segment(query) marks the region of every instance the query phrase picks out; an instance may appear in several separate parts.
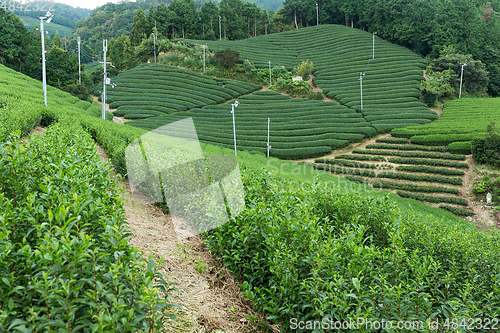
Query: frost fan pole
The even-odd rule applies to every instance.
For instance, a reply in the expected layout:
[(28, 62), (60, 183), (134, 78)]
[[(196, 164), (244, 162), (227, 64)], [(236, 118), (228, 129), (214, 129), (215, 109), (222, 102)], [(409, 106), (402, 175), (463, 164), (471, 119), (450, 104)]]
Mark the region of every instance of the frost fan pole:
[(462, 64), (461, 71), (460, 87), (459, 94), (459, 98), (461, 98), (462, 83), (463, 77), (464, 66), (467, 66), (466, 62), (463, 66)]
[(360, 74), (360, 89), (361, 105), (361, 110), (363, 110), (363, 102), (362, 87), (362, 77), (366, 74), (362, 72)]
[(79, 83), (81, 86), (81, 62), (80, 51), (80, 47), (81, 41), (79, 36), (77, 37), (78, 49), (78, 55), (79, 71)]
[(267, 157), (269, 157), (270, 153), (270, 147), (271, 149), (269, 136), (270, 128), (270, 119), (268, 116), (268, 124), (267, 141)]
[(271, 79), (271, 61), (267, 62), (269, 63), (269, 70), (270, 82), (269, 86), (273, 85), (272, 84)]
[(203, 74), (205, 74), (205, 52), (206, 44), (204, 44), (203, 47)]
[[(110, 85), (114, 88), (116, 86), (115, 84), (111, 84), (110, 80), (107, 76), (106, 64), (107, 66), (108, 62), (106, 60), (107, 47), (108, 43), (107, 39), (103, 41), (103, 67), (104, 71), (103, 76), (103, 89), (101, 97), (102, 113), (102, 119), (105, 120), (105, 115), (106, 95), (106, 85)], [(113, 64), (109, 62), (110, 66), (115, 67), (115, 66), (111, 65)]]

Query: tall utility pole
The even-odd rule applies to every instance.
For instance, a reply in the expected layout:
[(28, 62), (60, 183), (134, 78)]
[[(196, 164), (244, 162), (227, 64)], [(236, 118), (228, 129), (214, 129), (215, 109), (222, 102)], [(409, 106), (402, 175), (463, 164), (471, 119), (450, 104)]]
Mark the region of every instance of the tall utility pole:
[(269, 72), (270, 82), (269, 86), (273, 85), (272, 84), (271, 79), (271, 61), (267, 62), (269, 63)]
[(205, 52), (206, 44), (203, 44), (203, 74), (205, 74)]
[(366, 74), (362, 72), (360, 74), (360, 91), (361, 95), (360, 93), (361, 99), (361, 110), (363, 110), (363, 101), (362, 86), (362, 77)]
[(154, 39), (154, 61), (156, 65), (156, 36), (153, 32), (152, 34)]
[(78, 55), (79, 71), (79, 83), (81, 86), (81, 66), (80, 49), (80, 45), (81, 41), (79, 36), (77, 37), (78, 49)]
[(466, 62), (465, 64), (461, 66), (461, 76), (460, 83), (459, 98), (461, 98), (462, 85), (463, 77), (464, 66), (467, 66)]
[(269, 136), (270, 128), (270, 119), (268, 116), (268, 124), (267, 141), (267, 157), (271, 156), (270, 155), (270, 151), (271, 147), (270, 142), (270, 134)]
[(46, 74), (45, 53), (46, 53), (45, 49), (44, 38), (45, 30), (44, 32), (44, 27), (43, 23), (46, 19), (48, 24), (52, 20), (53, 16), (48, 10), (44, 17), (43, 16), (39, 17), (40, 21), (41, 40), (42, 46), (42, 79), (43, 83), (44, 99), (44, 103), (46, 108), (47, 106), (47, 93)]
[(107, 40), (103, 40), (103, 67), (104, 71), (103, 76), (103, 89), (101, 97), (102, 113), (102, 119), (105, 120), (105, 115), (106, 95), (106, 85), (110, 85), (114, 88), (116, 86), (115, 84), (111, 84), (110, 80), (107, 76), (106, 64), (110, 64), (110, 66), (115, 67), (110, 63), (106, 62), (106, 57), (108, 42)]
[(374, 50), (375, 44), (375, 36), (377, 33), (378, 32), (373, 32), (373, 36), (372, 47), (373, 56), (372, 57), (374, 60), (374, 52), (375, 48)]
[(319, 8), (318, 3), (316, 3), (316, 7), (317, 17), (317, 25), (319, 25)]
[(219, 16), (219, 26), (220, 40), (221, 42), (221, 16)]
[(235, 129), (235, 115), (234, 108), (238, 106), (239, 104), (238, 100), (237, 102), (236, 100), (235, 103), (231, 104), (232, 108), (232, 111), (231, 111), (233, 119), (233, 126), (234, 142), (235, 158), (237, 155), (236, 136)]

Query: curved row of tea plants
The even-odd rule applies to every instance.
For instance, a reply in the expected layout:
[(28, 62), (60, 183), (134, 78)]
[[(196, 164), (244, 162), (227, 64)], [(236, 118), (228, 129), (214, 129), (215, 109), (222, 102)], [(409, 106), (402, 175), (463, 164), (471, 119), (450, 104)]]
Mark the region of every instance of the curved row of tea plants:
[(427, 219), (399, 209), (386, 197), (372, 198), (321, 183), (303, 184), (298, 190), (293, 183), (272, 177), (267, 171), (259, 173), (243, 169), (243, 180), (246, 191), (247, 209), (237, 218), (210, 232), (207, 238), (210, 250), (226, 263), (228, 268), (244, 279), (243, 290), (256, 307), (267, 314), (270, 319), (283, 325), (284, 330), (292, 330), (293, 318), (304, 321), (326, 318), (339, 322), (368, 318), (390, 321), (425, 321), (432, 316), (442, 322), (449, 318), (468, 318), (479, 311), (486, 317), (499, 317), (500, 295), (496, 291), (500, 275), (500, 267), (497, 263), (500, 254), (498, 233), (489, 236), (463, 220), (434, 219), (430, 214)]
[(161, 116), (172, 112), (183, 111), (192, 108), (200, 108), (206, 105), (218, 104), (239, 96), (260, 89), (259, 85), (239, 81), (216, 79), (191, 71), (172, 66), (152, 64), (142, 64), (111, 79), (111, 83), (116, 83), (116, 87), (108, 89), (108, 97), (111, 102), (110, 107), (119, 109), (115, 112), (115, 116), (125, 116), (125, 118), (143, 118)]
[(290, 70), (306, 60), (312, 61), (314, 65), (313, 72), (315, 85), (322, 89), (326, 96), (337, 100), (344, 105), (361, 112), (360, 91), (360, 72), (365, 73), (363, 80), (363, 108), (362, 113), (371, 124), (380, 132), (387, 132), (394, 128), (429, 123), (438, 116), (418, 100), (420, 94), (419, 87), (425, 65), (423, 59), (409, 50), (375, 37), (375, 59), (373, 59), (372, 34), (338, 25), (322, 25), (275, 34), (265, 35), (249, 39), (236, 41), (206, 41), (182, 40), (189, 44), (198, 44), (207, 43), (209, 50), (217, 51), (229, 48), (239, 51), (242, 59), (248, 60), (257, 67), (264, 67), (270, 60), (273, 65), (281, 65)]
[(500, 123), (500, 99), (496, 98), (463, 98), (449, 101), (444, 104), (443, 112), (439, 119), (429, 124), (392, 130), (391, 134), (396, 137), (410, 138), (413, 143), (432, 145), (447, 145), (453, 142), (462, 141), (468, 141), (486, 135), (486, 131), (487, 125), (491, 122)]
[[(286, 159), (297, 159), (328, 154), (333, 149), (343, 147), (352, 142), (375, 135), (376, 131), (361, 115), (353, 110), (334, 102), (313, 101), (306, 99), (293, 99), (272, 91), (259, 91), (252, 94), (238, 97), (240, 104), (235, 110), (236, 141), (238, 149), (267, 153), (268, 123), (268, 117), (270, 121), (269, 126), (270, 155)], [(131, 121), (127, 124), (149, 130), (156, 129), (157, 132), (162, 132), (160, 126), (190, 117), (192, 117), (198, 134), (198, 138), (202, 142), (220, 145), (229, 148), (234, 147), (233, 119), (231, 112), (231, 102), (215, 106), (205, 106), (202, 110), (196, 109), (180, 113), (173, 113), (163, 117)], [(210, 113), (220, 111), (224, 113)]]

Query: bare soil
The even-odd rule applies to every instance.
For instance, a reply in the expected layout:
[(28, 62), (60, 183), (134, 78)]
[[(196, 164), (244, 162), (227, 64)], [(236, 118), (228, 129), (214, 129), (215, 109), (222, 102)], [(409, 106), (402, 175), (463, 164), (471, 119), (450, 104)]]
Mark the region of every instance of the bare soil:
[[(212, 332), (227, 333), (252, 332), (256, 329), (254, 324), (248, 317), (261, 318), (253, 309), (249, 301), (243, 299), (239, 288), (240, 284), (234, 278), (231, 272), (215, 259), (205, 246), (202, 238), (198, 236), (179, 241), (175, 232), (171, 217), (152, 204), (139, 200), (132, 196), (128, 180), (124, 180), (120, 182), (126, 218), (132, 232), (131, 244), (144, 251), (145, 256), (153, 255), (157, 262), (162, 261), (159, 270), (169, 281), (177, 284), (178, 292), (174, 292), (175, 297), (172, 302), (179, 305), (181, 309), (174, 308), (173, 312), (177, 317), (177, 321), (168, 320), (166, 330), (174, 332)], [(98, 146), (98, 152), (104, 162), (108, 157), (102, 148)], [(274, 325), (273, 330), (279, 332), (278, 327)]]

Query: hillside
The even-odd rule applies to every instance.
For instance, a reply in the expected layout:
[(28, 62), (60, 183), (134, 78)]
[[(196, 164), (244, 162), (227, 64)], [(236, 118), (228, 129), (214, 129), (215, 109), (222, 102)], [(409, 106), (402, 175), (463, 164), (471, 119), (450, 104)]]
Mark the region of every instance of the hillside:
[[(44, 29), (51, 35), (56, 33), (57, 30), (62, 38), (66, 38), (73, 33), (73, 28), (61, 25), (54, 22), (48, 24), (44, 24)], [(21, 20), (26, 27), (30, 30), (40, 26), (40, 22), (39, 19), (23, 15), (17, 15)]]
[[(92, 10), (78, 7), (74, 7), (57, 2), (48, 6), (38, 6), (34, 4), (21, 11), (19, 7), (14, 13), (24, 21), (32, 23), (32, 21), (27, 18), (38, 20), (38, 17), (43, 16), (46, 12), (48, 8), (54, 15), (52, 22), (54, 24), (63, 26), (72, 30), (76, 26), (77, 22), (86, 19)], [(63, 35), (63, 31), (59, 30), (60, 34)], [(36, 10), (43, 8), (45, 10)]]
[[(246, 207), (242, 213), (225, 224), (203, 235), (208, 249), (243, 281), (242, 290), (255, 309), (286, 330), (293, 329), (293, 318), (310, 319), (337, 311), (347, 320), (354, 320), (359, 316), (395, 321), (425, 322), (431, 316), (444, 323), (454, 317), (472, 317), (479, 309), (488, 319), (497, 317), (500, 297), (495, 291), (500, 270), (496, 263), (500, 253), (498, 233), (486, 234), (447, 212), (321, 172), (314, 172), (311, 167), (241, 151), (238, 156), (245, 193)], [(49, 108), (43, 108), (41, 85), (36, 81), (0, 65), (0, 141), (17, 140), (38, 124), (49, 126), (44, 138), (32, 138), (29, 145), (0, 147), (0, 169), (3, 175), (0, 188), (1, 248), (6, 255), (0, 262), (2, 276), (0, 308), (10, 310), (0, 320), (0, 328), (25, 325), (38, 331), (46, 326), (49, 315), (51, 324), (70, 329), (79, 325), (92, 329), (139, 329), (144, 322), (162, 326), (161, 317), (173, 313), (170, 297), (161, 301), (152, 285), (153, 276), (158, 276), (154, 259), (139, 261), (140, 253), (130, 245), (130, 234), (125, 227), (124, 212), (113, 181), (109, 181), (109, 170), (98, 162), (94, 140), (106, 150), (118, 172), (125, 174), (124, 148), (144, 132), (132, 127), (102, 120), (85, 112), (93, 106), (49, 86)], [(205, 154), (233, 155), (233, 150), (203, 144)], [(110, 312), (110, 319), (98, 324), (92, 321), (94, 311)], [(73, 312), (67, 315), (64, 299), (61, 294), (71, 298)], [(28, 317), (30, 304), (41, 309), (37, 318)], [(169, 260), (163, 275), (168, 280), (174, 273)], [(214, 278), (207, 288), (212, 289), (224, 283)], [(114, 291), (124, 298), (118, 305), (114, 300)], [(178, 294), (165, 283), (168, 296)], [(255, 326), (268, 325), (256, 318)], [(180, 314), (197, 308), (175, 310)], [(13, 294), (10, 286), (22, 287)], [(34, 283), (42, 289), (27, 288)], [(57, 280), (48, 273), (57, 272)], [(249, 332), (248, 326), (238, 332)], [(222, 274), (213, 268), (219, 278)]]
[[(372, 35), (365, 32), (336, 25), (322, 25), (247, 39), (239, 41), (207, 42), (209, 49), (215, 51), (229, 48), (239, 51), (242, 59), (254, 63), (256, 67), (264, 67), (269, 60), (274, 65), (281, 65), (290, 70), (307, 60), (313, 61), (314, 84), (323, 90), (327, 97), (334, 98), (342, 104), (362, 113), (365, 118), (381, 133), (393, 128), (428, 123), (437, 118), (436, 114), (418, 101), (419, 93), (418, 87), (423, 78), (421, 70), (425, 67), (423, 59), (409, 50), (375, 37), (375, 58), (373, 60)], [(363, 111), (360, 102), (360, 85), (359, 81), (361, 72), (365, 74), (363, 78)], [(185, 41), (190, 44), (201, 43), (203, 41)]]

